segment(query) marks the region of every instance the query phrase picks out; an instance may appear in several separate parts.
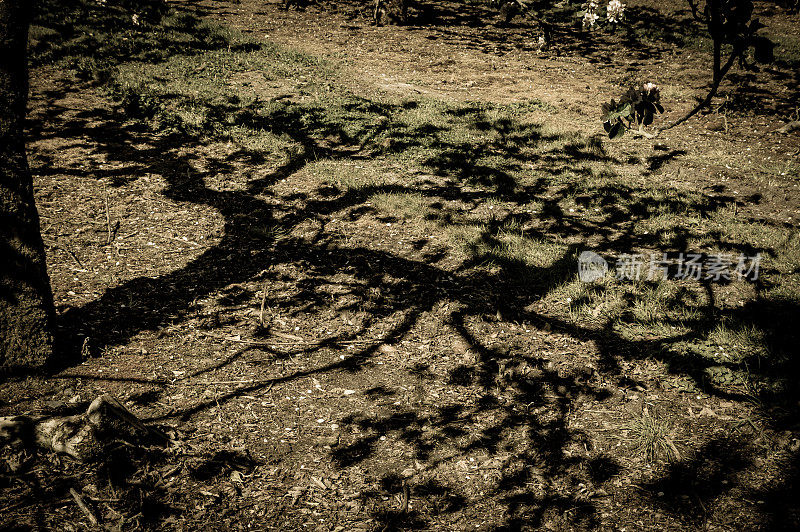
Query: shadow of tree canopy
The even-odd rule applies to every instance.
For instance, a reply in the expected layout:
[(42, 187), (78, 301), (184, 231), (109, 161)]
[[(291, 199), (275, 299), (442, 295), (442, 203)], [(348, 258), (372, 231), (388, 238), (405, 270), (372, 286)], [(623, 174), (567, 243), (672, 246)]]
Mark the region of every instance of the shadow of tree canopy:
[[(101, 73), (108, 75), (104, 70), (119, 64), (133, 61), (150, 63), (159, 62), (177, 54), (188, 55), (231, 46), (231, 34), (229, 30), (205, 21), (194, 12), (175, 10), (166, 3), (158, 0), (123, 0), (108, 2), (95, 2), (79, 0), (56, 1), (45, 0), (38, 3), (30, 38), (30, 53), (33, 66), (69, 59), (69, 65), (79, 74)], [(256, 49), (252, 44), (239, 44), (234, 50)]]
[[(270, 284), (280, 281), (279, 265), (301, 265), (306, 273), (289, 298), (265, 294), (263, 304), (318, 320), (332, 307), (325, 288), (339, 283), (333, 277), (345, 273), (350, 304), (337, 310), (367, 309), (363, 321), (352, 331), (321, 338), (317, 343), (280, 349), (257, 345), (275, 361), (301, 357), (316, 361), (311, 368), (238, 388), (233, 392), (168, 415), (185, 419), (248, 393), (315, 375), (364, 371), (385, 344), (397, 345), (417, 326), (422, 316), (446, 305), (446, 325), (456, 332), (476, 358), (450, 372), (448, 386), (470, 398), (456, 403), (412, 401), (343, 416), (340, 422), (364, 435), (329, 452), (340, 469), (381, 460), (375, 453), (382, 434), (398, 438), (427, 473), (481, 451), (500, 460), (486, 497), (500, 501), (506, 511), (498, 531), (543, 526), (554, 519), (568, 529), (599, 527), (596, 500), (581, 487), (603, 485), (620, 467), (611, 456), (580, 452), (591, 447), (591, 437), (571, 421), (571, 413), (586, 399), (602, 404), (630, 380), (624, 366), (649, 359), (664, 363), (672, 374), (689, 378), (706, 393), (743, 402), (753, 395), (708, 382), (710, 367), (739, 371), (745, 364), (751, 376), (776, 384), (759, 398), (762, 413), (777, 428), (796, 425), (796, 326), (800, 311), (795, 301), (769, 295), (767, 280), (755, 285), (757, 295), (741, 307), (716, 306), (711, 285), (704, 304), (695, 292), (677, 288), (661, 304), (671, 312), (650, 322), (683, 333), (624, 335), (617, 325), (626, 315), (596, 322), (555, 315), (537, 305), (574, 277), (578, 252), (590, 246), (604, 253), (629, 253), (643, 249), (691, 250), (692, 243), (710, 238), (702, 226), (677, 224), (649, 233), (639, 228), (661, 214), (688, 212), (702, 220), (737, 200), (719, 195), (661, 190), (607, 176), (596, 180), (586, 162), (622, 166), (595, 141), (576, 134), (554, 132), (543, 123), (520, 120), (517, 115), (530, 111), (478, 103), (451, 104), (374, 101), (349, 94), (327, 103), (293, 101), (220, 102), (197, 94), (190, 101), (208, 117), (201, 127), (179, 127), (165, 134), (141, 126), (187, 98), (184, 94), (155, 93), (157, 105), (137, 123), (126, 122), (125, 107), (88, 111), (63, 124), (55, 112), (32, 128), (37, 136), (73, 136), (127, 169), (125, 179), (105, 169), (76, 177), (111, 181), (118, 186), (146, 173), (164, 176), (163, 198), (210, 207), (224, 218), (221, 239), (180, 269), (155, 276), (141, 276), (112, 287), (95, 300), (60, 315), (62, 330), (90, 331), (98, 345), (123, 345), (140, 332), (189, 321), (193, 302), (237, 284)], [(391, 249), (350, 244), (336, 232), (324, 230), (331, 216), (355, 223), (381, 214), (374, 204), (375, 196), (409, 194), (419, 198), (427, 223), (440, 232), (471, 231), (467, 259), (450, 268), (436, 257), (415, 259)], [(640, 494), (642, 504), (667, 508), (686, 523), (695, 524), (703, 504), (729, 489), (723, 483), (751, 465), (743, 448), (714, 440), (676, 464)], [(492, 319), (595, 344), (601, 361), (593, 370), (576, 364), (560, 365), (513, 342), (503, 345), (481, 335), (482, 325)], [(322, 160), (335, 163), (377, 161), (406, 164), (407, 181), (347, 186), (328, 184), (281, 195), (273, 187)], [(474, 501), (456, 482), (429, 478), (413, 488), (426, 499), (421, 508), (402, 515), (378, 512), (374, 516), (387, 525), (419, 530), (431, 526), (430, 514), (458, 512)], [(687, 342), (704, 340), (723, 321), (761, 330), (768, 353), (743, 362), (720, 362), (684, 347)], [(224, 155), (203, 148), (223, 123), (288, 139), (282, 154), (245, 147)], [(142, 61), (152, 61), (149, 52), (195, 54), (228, 44), (207, 39), (209, 28), (187, 20), (181, 30), (198, 40), (164, 49), (162, 39), (136, 44)], [(761, 510), (774, 516), (796, 482), (796, 469), (785, 478), (784, 490), (752, 491), (751, 497), (766, 500)], [(713, 233), (711, 245), (725, 252), (777, 256), (779, 249), (759, 249)], [(654, 280), (625, 293), (626, 308), (634, 308), (659, 286)], [(698, 497), (661, 501), (656, 493), (690, 483)], [(343, 358), (319, 361), (315, 354), (366, 338)], [(571, 306), (576, 308), (611, 290), (606, 284), (591, 285)], [(405, 119), (403, 113), (426, 104), (433, 119), (418, 124)], [(216, 176), (248, 175), (243, 183), (226, 189), (209, 185)], [(400, 494), (403, 483), (394, 473), (383, 477), (385, 491)], [(568, 203), (596, 209), (594, 216), (574, 216), (564, 210)], [(296, 236), (295, 229), (312, 220), (322, 228), (310, 237)], [(508, 207), (482, 219), (470, 215), (500, 201)], [(54, 158), (43, 164), (54, 175), (73, 175)], [(230, 296), (230, 306), (252, 297), (253, 291)], [(469, 140), (450, 134), (457, 127), (476, 134)], [(530, 257), (541, 248), (553, 257), (537, 262)], [(123, 50), (108, 50), (106, 59), (122, 61)], [(392, 391), (375, 389), (370, 396), (376, 400)], [(268, 170), (253, 179), (253, 164)], [(762, 279), (779, 275), (766, 266)], [(413, 370), (424, 378), (425, 367)], [(538, 201), (541, 209), (525, 208)]]
[[(436, 30), (436, 34), (429, 38), (439, 39), (462, 48), (479, 50), (492, 55), (503, 55), (516, 50), (537, 50), (537, 38), (547, 33), (551, 50), (558, 55), (585, 57), (592, 62), (610, 62), (615, 47), (623, 48), (639, 60), (657, 58), (700, 37), (701, 31), (690, 15), (687, 4), (685, 10), (666, 13), (644, 6), (627, 6), (625, 24), (612, 28), (603, 28), (597, 31), (583, 31), (578, 14), (583, 10), (582, 3), (573, 1), (555, 2), (533, 1), (507, 24), (502, 21), (498, 9), (500, 4), (485, 0), (454, 1), (450, 0), (424, 1), (410, 2), (410, 15), (405, 31), (417, 31), (423, 28)], [(321, 12), (344, 12), (356, 23), (372, 18), (362, 3), (345, 0), (332, 3), (319, 3), (314, 7)]]

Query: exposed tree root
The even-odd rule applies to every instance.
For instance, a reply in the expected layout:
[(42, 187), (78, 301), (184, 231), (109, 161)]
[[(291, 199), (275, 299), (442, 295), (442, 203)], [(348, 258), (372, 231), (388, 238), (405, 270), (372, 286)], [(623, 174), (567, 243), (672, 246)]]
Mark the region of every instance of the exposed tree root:
[(80, 461), (89, 461), (99, 457), (106, 442), (122, 439), (148, 439), (155, 440), (161, 444), (167, 444), (172, 440), (161, 431), (145, 425), (113, 396), (106, 394), (98, 397), (90, 405), (85, 413), (69, 416), (35, 418), (26, 416), (0, 417), (0, 442), (10, 445), (20, 445), (30, 448), (35, 447), (68, 455)]

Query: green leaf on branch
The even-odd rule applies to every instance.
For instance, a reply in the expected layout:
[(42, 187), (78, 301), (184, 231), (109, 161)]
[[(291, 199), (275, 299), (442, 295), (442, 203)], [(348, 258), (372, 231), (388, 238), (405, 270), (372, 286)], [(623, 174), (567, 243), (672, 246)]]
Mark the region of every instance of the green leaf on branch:
[(625, 129), (621, 122), (617, 122), (611, 126), (609, 132), (609, 139), (616, 139), (622, 137), (624, 133)]
[[(629, 103), (619, 105), (607, 112), (607, 113), (602, 119), (607, 122), (612, 122), (621, 118), (626, 118), (630, 116), (631, 112), (631, 104)], [(612, 99), (612, 104), (614, 103)]]

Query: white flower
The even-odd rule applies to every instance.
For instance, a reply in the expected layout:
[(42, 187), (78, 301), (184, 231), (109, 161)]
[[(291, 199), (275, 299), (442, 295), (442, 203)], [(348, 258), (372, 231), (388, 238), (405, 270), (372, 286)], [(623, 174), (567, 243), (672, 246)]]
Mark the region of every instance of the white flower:
[(610, 0), (607, 6), (607, 20), (612, 23), (618, 23), (623, 17), (626, 5), (619, 0)]
[(582, 23), (584, 28), (590, 28), (594, 26), (599, 17), (596, 13), (587, 11), (584, 15)]
[(140, 25), (139, 15), (137, 14), (133, 14), (131, 18), (132, 20), (133, 25), (137, 25), (136, 26)]
[(650, 92), (658, 89), (657, 85), (651, 82), (649, 82), (644, 84), (642, 88), (647, 92)]
[(587, 11), (589, 11), (594, 12), (599, 6), (599, 4), (597, 0), (591, 0), (588, 2)]

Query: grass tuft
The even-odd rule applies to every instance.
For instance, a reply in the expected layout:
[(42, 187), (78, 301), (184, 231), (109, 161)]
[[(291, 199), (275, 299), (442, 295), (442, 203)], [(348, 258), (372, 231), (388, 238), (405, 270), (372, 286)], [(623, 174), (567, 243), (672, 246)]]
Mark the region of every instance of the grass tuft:
[(674, 461), (680, 460), (681, 456), (679, 451), (673, 440), (673, 425), (667, 416), (663, 416), (645, 406), (640, 416), (633, 420), (626, 428), (629, 432), (635, 453), (644, 457), (646, 462), (651, 463), (661, 460)]

